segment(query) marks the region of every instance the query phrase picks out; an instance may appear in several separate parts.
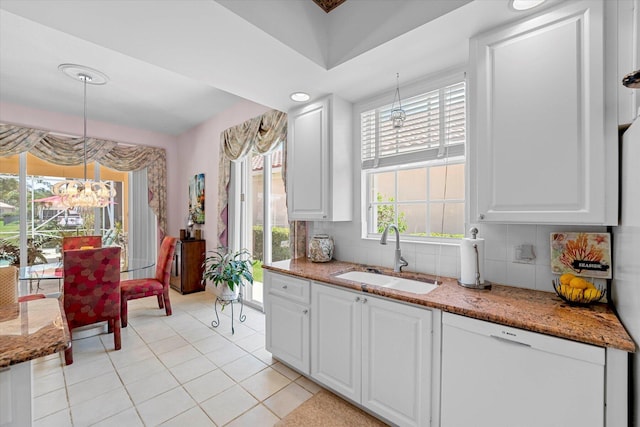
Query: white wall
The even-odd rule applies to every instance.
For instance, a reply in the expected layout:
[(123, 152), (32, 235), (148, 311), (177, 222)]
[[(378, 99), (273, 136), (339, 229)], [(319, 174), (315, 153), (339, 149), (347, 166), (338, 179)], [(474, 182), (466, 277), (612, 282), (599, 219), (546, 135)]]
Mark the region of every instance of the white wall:
[[(118, 142), (165, 148), (167, 156), (167, 196), (169, 201), (175, 200), (178, 196), (178, 172), (179, 168), (177, 138), (173, 136), (91, 120), (87, 118), (87, 136), (112, 140)], [(65, 134), (81, 136), (83, 132), (83, 122), (82, 117), (66, 115), (47, 111), (27, 108), (19, 105), (0, 102), (0, 122), (47, 130)], [(179, 210), (169, 202), (168, 207), (168, 219), (169, 235), (178, 230)]]
[(225, 129), (239, 124), (249, 119), (260, 115), (271, 109), (249, 101), (241, 101), (229, 109), (217, 115), (200, 125), (178, 136), (178, 163), (180, 167), (179, 172), (176, 178), (178, 187), (177, 196), (169, 201), (173, 209), (177, 210), (179, 219), (178, 224), (172, 231), (177, 236), (179, 228), (186, 228), (188, 208), (188, 181), (194, 174), (205, 173), (205, 224), (198, 226), (202, 231), (208, 250), (218, 248), (217, 229), (218, 180), (220, 135)]

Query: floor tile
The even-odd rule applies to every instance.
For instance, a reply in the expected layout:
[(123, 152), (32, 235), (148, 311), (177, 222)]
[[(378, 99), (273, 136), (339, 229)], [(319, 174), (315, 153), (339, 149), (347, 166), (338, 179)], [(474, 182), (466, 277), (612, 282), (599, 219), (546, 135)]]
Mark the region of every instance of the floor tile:
[(155, 355), (147, 345), (139, 346), (131, 348), (126, 348), (123, 343), (123, 348), (119, 351), (108, 353), (113, 365), (118, 369), (122, 368), (147, 359), (156, 357)]
[(178, 381), (183, 384), (203, 375), (216, 369), (216, 365), (204, 356), (198, 356), (198, 357), (170, 368), (171, 372)]
[(263, 405), (257, 405), (228, 424), (224, 427), (271, 427), (280, 420), (279, 418)]
[(184, 383), (184, 388), (197, 402), (201, 402), (214, 396), (235, 385), (236, 383), (221, 370), (217, 369), (205, 375), (199, 377), (185, 384)]
[(279, 362), (275, 363), (271, 367), (279, 372), (288, 378), (292, 380), (295, 380), (301, 376), (298, 372), (295, 371), (283, 364)]
[(200, 405), (214, 422), (219, 426), (223, 425), (227, 423), (245, 412), (257, 404), (257, 400), (239, 386), (235, 385), (229, 389), (207, 400)]
[(283, 388), (291, 382), (291, 380), (278, 372), (271, 368), (267, 368), (240, 382), (241, 386), (251, 393), (255, 397), (261, 402)]
[(322, 390), (322, 387), (316, 383), (309, 379), (303, 376), (300, 376), (295, 382), (302, 387), (313, 394), (315, 394)]
[(38, 419), (33, 422), (33, 427), (72, 427), (70, 412), (68, 408), (63, 410), (59, 411), (42, 418)]
[(39, 396), (50, 392), (55, 390), (60, 389), (65, 387), (64, 375), (62, 369), (58, 369), (53, 371), (47, 375), (33, 375), (32, 378), (33, 378), (32, 382), (33, 386), (32, 391), (32, 396)]
[(148, 345), (151, 350), (157, 355), (178, 349), (189, 344), (181, 335), (175, 335), (168, 338), (150, 343)]
[(59, 389), (54, 391), (47, 393), (37, 397), (32, 400), (32, 405), (33, 419), (36, 420), (68, 408), (66, 389)]
[(145, 427), (142, 421), (138, 415), (135, 408), (131, 408), (124, 411), (103, 420), (97, 423), (92, 425), (92, 427)]
[(248, 354), (248, 353), (231, 342), (227, 342), (225, 345), (211, 352), (206, 353), (205, 356), (218, 366), (221, 367), (242, 357)]
[(123, 368), (117, 369), (118, 374), (125, 385), (139, 380), (145, 378), (158, 372), (162, 372), (165, 368), (163, 364), (156, 358), (151, 358), (134, 363)]
[(67, 391), (69, 402), (71, 406), (87, 401), (116, 389), (121, 388), (123, 385), (118, 375), (113, 371), (102, 375), (68, 386)]
[(194, 407), (163, 423), (161, 426), (166, 427), (183, 427), (187, 426), (200, 427), (216, 427), (213, 422), (202, 409), (198, 407)]
[(198, 357), (202, 354), (192, 346), (188, 345), (165, 353), (159, 354), (158, 358), (166, 367), (170, 368), (177, 365)]
[(261, 333), (256, 333), (233, 342), (237, 345), (245, 350), (251, 352), (258, 350), (265, 347), (265, 335)]
[(111, 391), (105, 394), (71, 407), (71, 413), (74, 426), (88, 426), (125, 411), (134, 406), (123, 386), (122, 387)]
[(137, 405), (138, 411), (143, 421), (147, 425), (154, 426), (166, 421), (197, 405), (184, 389), (178, 387)]
[(278, 362), (277, 361), (277, 360), (272, 357), (272, 354), (262, 347), (261, 349), (254, 351), (250, 352), (252, 354), (259, 359), (264, 363), (270, 366)]
[(87, 362), (81, 360), (75, 361), (75, 357), (73, 364), (65, 366), (64, 370), (65, 380), (68, 386), (70, 385), (114, 371), (114, 368), (108, 356), (106, 359), (101, 358), (95, 361)]
[(292, 383), (287, 386), (263, 402), (264, 404), (280, 418), (284, 417), (301, 404), (312, 396), (312, 394), (297, 384), (296, 383)]
[(203, 325), (201, 324), (200, 326), (189, 329), (185, 331), (179, 332), (181, 336), (190, 341), (194, 341), (203, 339), (213, 335), (216, 331), (209, 326)]
[(126, 388), (131, 398), (136, 405), (151, 398), (159, 395), (174, 388), (180, 386), (176, 380), (168, 371), (164, 370), (147, 377), (126, 385)]
[(221, 335), (216, 333), (209, 336), (192, 342), (192, 345), (202, 353), (205, 354), (221, 348), (229, 344), (231, 342)]
[(239, 382), (259, 372), (268, 366), (252, 355), (248, 354), (228, 364), (224, 365), (221, 369), (228, 375), (237, 382)]

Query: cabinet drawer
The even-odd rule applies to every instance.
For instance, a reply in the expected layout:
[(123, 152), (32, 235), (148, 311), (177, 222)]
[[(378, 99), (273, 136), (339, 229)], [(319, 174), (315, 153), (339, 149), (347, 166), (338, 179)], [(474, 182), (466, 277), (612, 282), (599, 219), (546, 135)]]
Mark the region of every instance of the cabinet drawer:
[(306, 304), (309, 304), (310, 288), (310, 283), (309, 281), (283, 275), (275, 274), (271, 274), (271, 281), (269, 289), (269, 293), (273, 295), (277, 295), (285, 297), (291, 300)]

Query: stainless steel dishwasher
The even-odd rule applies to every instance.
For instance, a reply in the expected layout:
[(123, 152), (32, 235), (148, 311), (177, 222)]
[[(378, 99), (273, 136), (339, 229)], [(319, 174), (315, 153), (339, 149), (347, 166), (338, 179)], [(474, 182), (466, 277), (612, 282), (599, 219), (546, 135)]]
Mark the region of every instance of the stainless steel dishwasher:
[(443, 313), (442, 364), (441, 427), (584, 427), (604, 425), (605, 349), (594, 346), (504, 326), (448, 313)]

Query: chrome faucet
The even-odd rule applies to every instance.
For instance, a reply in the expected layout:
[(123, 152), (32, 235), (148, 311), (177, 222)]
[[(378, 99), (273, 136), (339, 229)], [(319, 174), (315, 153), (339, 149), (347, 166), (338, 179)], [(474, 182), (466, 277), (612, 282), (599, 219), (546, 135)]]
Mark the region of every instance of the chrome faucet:
[(392, 224), (387, 225), (387, 226), (382, 234), (379, 244), (386, 245), (387, 243), (388, 230), (391, 228), (395, 230), (396, 240), (396, 245), (394, 263), (394, 272), (401, 272), (402, 267), (408, 266), (408, 262), (402, 257), (400, 247), (400, 241), (399, 230), (396, 224)]

